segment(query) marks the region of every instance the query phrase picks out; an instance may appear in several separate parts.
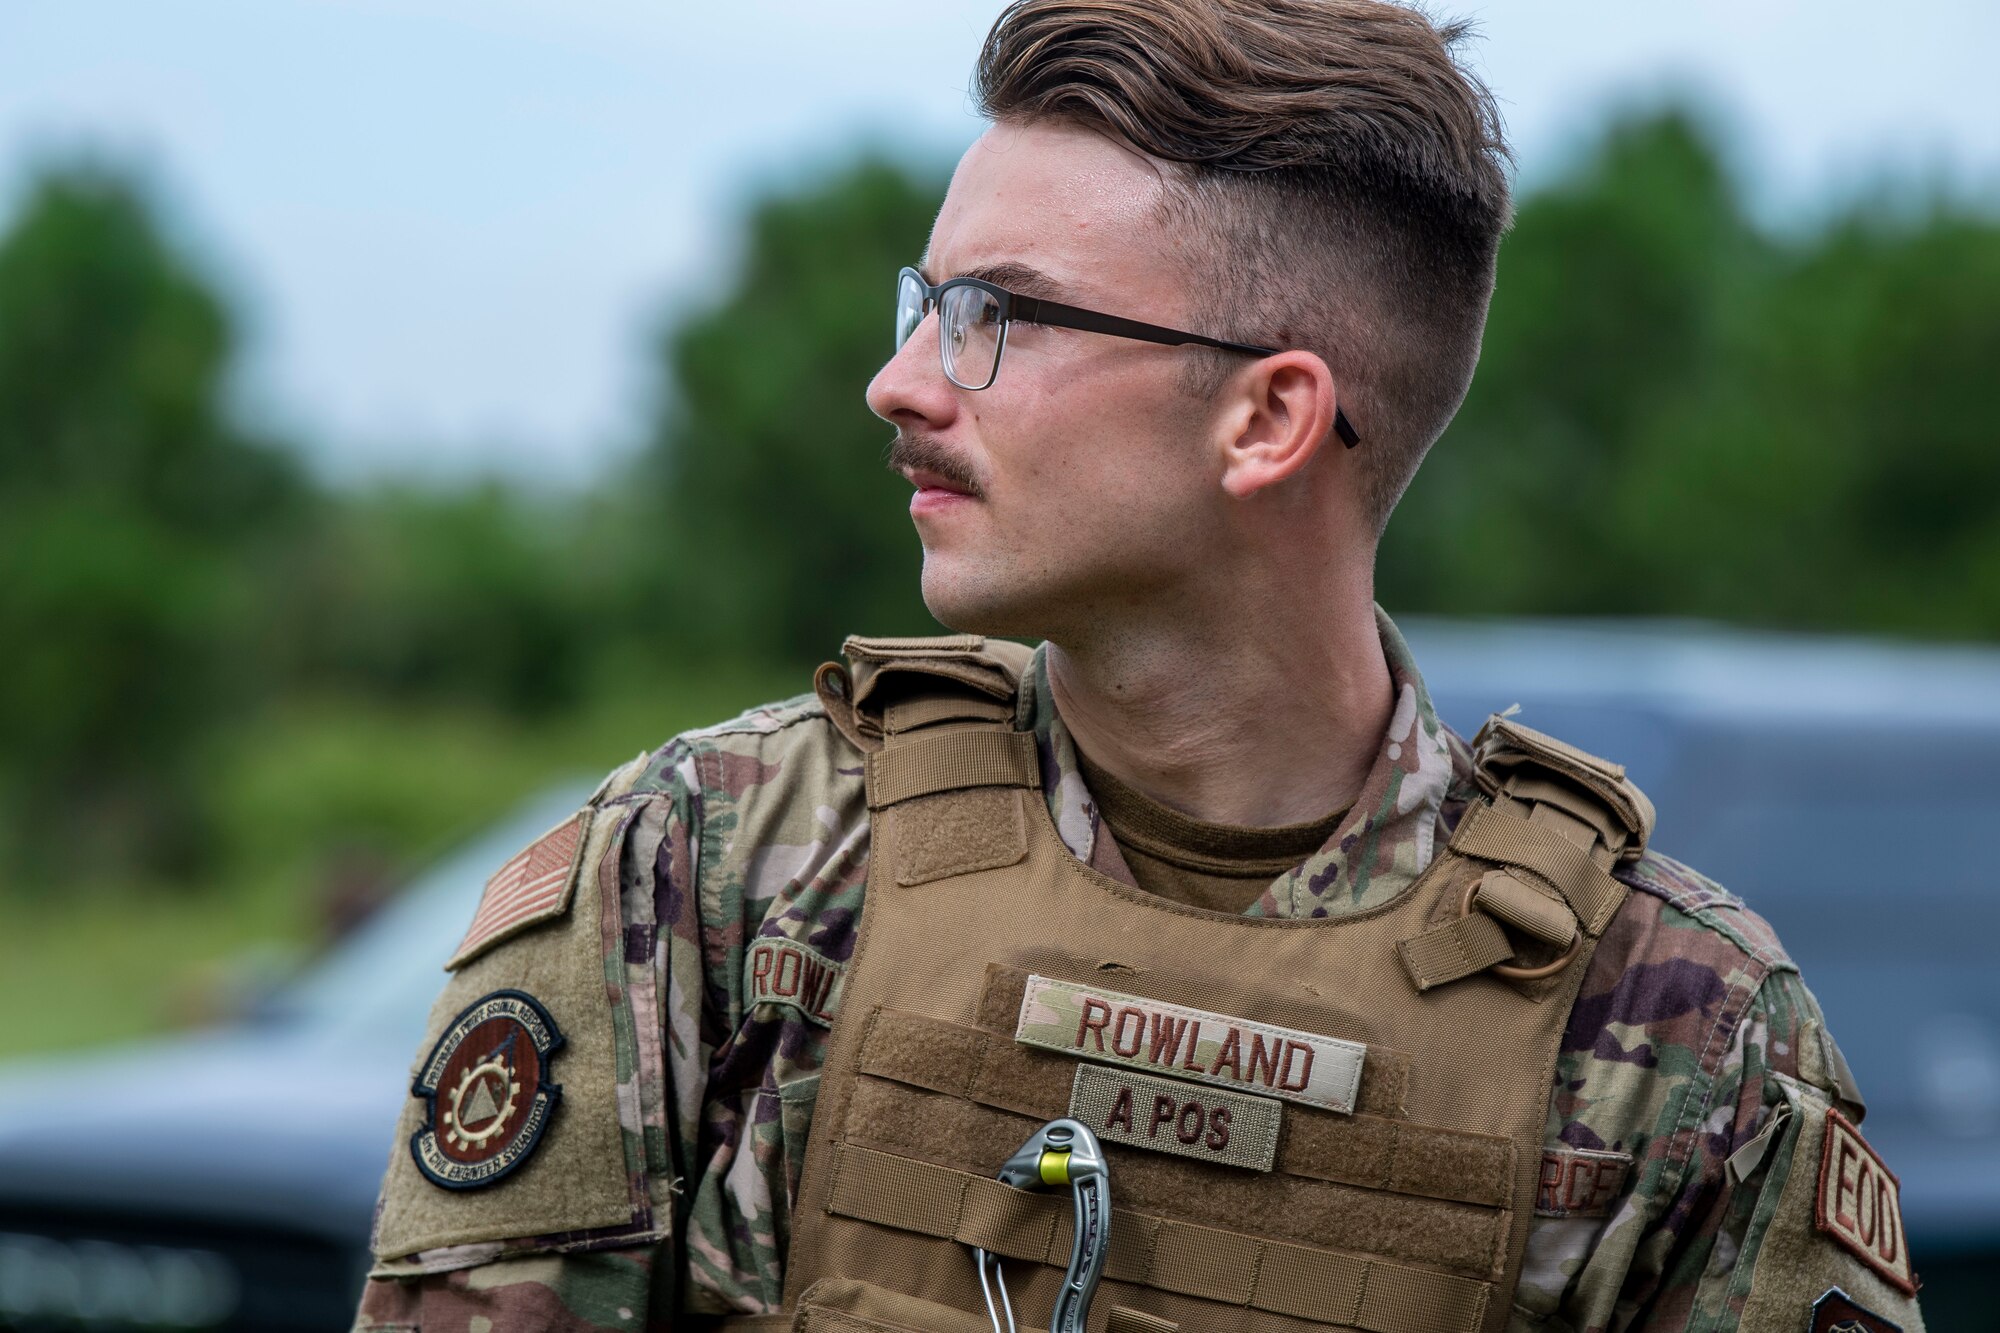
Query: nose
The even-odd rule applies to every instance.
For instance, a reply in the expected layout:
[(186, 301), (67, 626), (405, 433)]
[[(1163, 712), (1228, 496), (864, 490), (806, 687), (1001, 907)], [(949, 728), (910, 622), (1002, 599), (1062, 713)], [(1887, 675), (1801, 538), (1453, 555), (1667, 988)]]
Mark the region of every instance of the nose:
[(937, 311), (927, 313), (903, 344), (872, 379), (864, 395), (868, 407), (876, 416), (899, 426), (918, 426), (936, 432), (949, 424), (957, 410), (956, 390), (944, 376), (938, 353)]

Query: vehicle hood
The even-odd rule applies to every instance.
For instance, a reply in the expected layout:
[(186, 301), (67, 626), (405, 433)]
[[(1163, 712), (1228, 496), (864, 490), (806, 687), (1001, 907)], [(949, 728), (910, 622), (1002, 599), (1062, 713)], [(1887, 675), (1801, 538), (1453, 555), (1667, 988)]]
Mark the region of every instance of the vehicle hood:
[(408, 1067), (377, 1036), (324, 1034), (278, 1026), (222, 1029), (93, 1053), (0, 1064), (0, 1202), (172, 1214), (281, 1225), (351, 1242), (365, 1236), (402, 1101), (408, 1096)]

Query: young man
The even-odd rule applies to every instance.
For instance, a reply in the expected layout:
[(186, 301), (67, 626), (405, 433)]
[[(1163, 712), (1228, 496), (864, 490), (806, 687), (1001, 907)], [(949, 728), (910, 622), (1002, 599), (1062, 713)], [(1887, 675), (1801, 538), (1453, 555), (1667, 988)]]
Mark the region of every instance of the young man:
[[(922, 264), (898, 279), (897, 350), (867, 393), (897, 432), (890, 463), (912, 482), (926, 603), (961, 639), (855, 642), (810, 694), (677, 739), (614, 774), (584, 810), (500, 870), (453, 961), (386, 1182), (360, 1328), (709, 1327), (985, 1329), (970, 1244), (1007, 1258), (1023, 1320), (1043, 1323), (1069, 1250), (1068, 1203), (989, 1179), (1041, 1121), (1074, 1115), (1105, 1142), (1114, 1212), (1094, 1329), (1366, 1330), (1919, 1328), (1891, 1177), (1854, 1128), (1863, 1108), (1816, 1005), (1768, 927), (1716, 884), (1645, 847), (1652, 810), (1615, 767), (1504, 721), (1471, 747), (1440, 724), (1396, 630), (1372, 605), (1373, 552), (1392, 508), (1470, 382), (1509, 206), (1500, 131), (1488, 94), (1451, 56), (1459, 31), (1379, 0), (1020, 0), (991, 31), (976, 76), (992, 126), (961, 159)], [(975, 635), (1045, 640), (1032, 655)]]

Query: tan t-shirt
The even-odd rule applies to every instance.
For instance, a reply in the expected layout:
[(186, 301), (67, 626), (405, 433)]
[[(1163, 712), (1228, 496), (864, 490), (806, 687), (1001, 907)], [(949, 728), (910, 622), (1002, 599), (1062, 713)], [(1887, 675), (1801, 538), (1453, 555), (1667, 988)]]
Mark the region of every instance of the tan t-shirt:
[(1102, 818), (1140, 889), (1181, 904), (1238, 915), (1253, 905), (1275, 878), (1306, 860), (1330, 839), (1348, 811), (1344, 808), (1307, 823), (1268, 827), (1243, 827), (1202, 822), (1155, 801), (1119, 781), (1079, 752), (1079, 765)]

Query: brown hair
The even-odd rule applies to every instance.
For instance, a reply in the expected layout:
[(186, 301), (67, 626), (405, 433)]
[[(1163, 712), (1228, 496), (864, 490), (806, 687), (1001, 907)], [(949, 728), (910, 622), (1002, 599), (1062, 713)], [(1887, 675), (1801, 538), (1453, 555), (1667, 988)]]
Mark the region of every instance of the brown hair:
[[(1490, 298), (1499, 239), (1511, 220), (1506, 148), (1492, 94), (1454, 58), (1468, 24), (1436, 24), (1415, 10), (1377, 0), (1014, 0), (989, 32), (974, 75), (981, 112), (997, 121), (1062, 120), (1102, 130), (1171, 165), (1162, 216), (1197, 239), (1188, 254), (1197, 330), (1217, 337), (1310, 349), (1327, 360), (1368, 459), (1367, 513), (1378, 533), (1428, 449), (1455, 413), (1471, 379)], [(1189, 392), (1211, 395), (1240, 360), (1190, 355)]]

